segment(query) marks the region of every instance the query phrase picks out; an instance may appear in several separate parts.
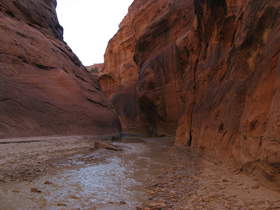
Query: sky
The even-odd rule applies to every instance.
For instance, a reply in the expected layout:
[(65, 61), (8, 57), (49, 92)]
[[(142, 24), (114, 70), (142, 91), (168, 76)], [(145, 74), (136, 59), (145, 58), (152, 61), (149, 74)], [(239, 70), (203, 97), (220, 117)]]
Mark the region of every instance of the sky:
[(64, 39), (80, 59), (85, 66), (91, 65), (97, 63), (102, 63), (104, 60), (104, 55), (108, 42), (114, 35), (117, 32), (119, 24), (127, 13), (129, 7), (133, 0), (121, 0), (117, 1), (113, 0), (57, 0), (58, 4), (57, 9), (57, 13), (60, 23), (64, 29)]

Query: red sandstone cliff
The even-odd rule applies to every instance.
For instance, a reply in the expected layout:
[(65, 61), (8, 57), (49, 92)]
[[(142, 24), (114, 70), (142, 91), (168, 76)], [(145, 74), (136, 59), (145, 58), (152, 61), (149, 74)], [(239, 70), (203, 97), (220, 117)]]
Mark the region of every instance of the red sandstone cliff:
[(57, 19), (55, 10), (56, 4), (56, 0), (0, 0), (0, 137), (43, 135), (57, 135), (118, 133), (120, 128), (118, 119), (110, 104), (100, 91), (99, 87), (96, 81), (90, 77), (88, 73), (68, 46), (63, 41), (63, 29), (59, 24)]
[[(185, 35), (189, 27), (181, 27), (190, 25), (193, 16), (186, 11), (191, 10), (191, 2), (185, 1), (175, 1), (165, 0), (147, 1), (134, 1), (129, 10), (128, 14), (121, 23), (119, 31), (112, 39), (109, 44), (105, 54), (105, 62), (103, 72), (99, 78), (100, 85), (107, 95), (110, 96), (113, 103), (119, 114), (124, 129), (139, 132), (145, 132), (154, 135), (160, 135), (168, 133), (174, 133), (177, 126), (177, 120), (184, 109), (178, 98), (179, 84), (182, 77), (178, 69), (178, 60), (173, 58), (177, 56), (174, 44), (179, 37)], [(150, 65), (164, 67), (153, 75), (153, 71), (145, 71), (152, 66)], [(150, 63), (142, 68), (142, 57)], [(153, 44), (152, 49), (145, 49), (140, 46), (148, 46), (148, 43)], [(168, 63), (160, 64), (161, 60)], [(141, 44), (141, 40), (146, 43)], [(143, 57), (147, 54), (147, 58)], [(146, 38), (150, 40), (144, 40)]]
[(147, 130), (151, 135), (159, 135), (168, 133), (177, 135), (176, 145), (188, 145), (202, 152), (210, 154), (223, 160), (227, 159), (251, 173), (260, 174), (275, 183), (280, 183), (279, 173), (280, 163), (280, 117), (279, 113), (280, 93), (280, 4), (278, 0), (144, 0), (135, 0), (129, 10), (128, 14), (120, 25), (119, 31), (110, 42), (106, 51), (104, 69), (99, 79), (101, 87), (111, 99), (119, 114), (125, 129)]

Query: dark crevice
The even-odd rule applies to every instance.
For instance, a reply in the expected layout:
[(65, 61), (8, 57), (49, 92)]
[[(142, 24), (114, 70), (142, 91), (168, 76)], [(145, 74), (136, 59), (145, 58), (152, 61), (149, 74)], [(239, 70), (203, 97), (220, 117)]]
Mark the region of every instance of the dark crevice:
[(24, 56), (17, 56), (19, 60), (20, 59), (23, 63), (29, 64), (27, 60)]
[(43, 70), (47, 70), (48, 71), (54, 69), (55, 69), (55, 67), (47, 66), (41, 64), (35, 63), (33, 63), (31, 64)]
[(38, 140), (34, 140), (32, 141), (16, 141), (4, 142), (0, 142), (0, 145), (7, 144), (22, 144), (31, 143), (42, 142)]
[(189, 134), (189, 136), (188, 143), (187, 143), (189, 147), (191, 147), (193, 142), (193, 137), (192, 133), (193, 129), (193, 112), (195, 103), (194, 101), (191, 108), (190, 119)]
[(11, 100), (10, 98), (2, 98), (1, 100), (0, 98), (0, 102), (3, 102)]
[(9, 16), (13, 18), (15, 18), (16, 17), (14, 13), (12, 11), (8, 10), (6, 10), (5, 13)]
[(75, 77), (84, 82), (89, 82), (81, 76), (75, 73), (75, 75), (74, 73)]
[(142, 112), (146, 122), (147, 122), (147, 130), (150, 136), (157, 136), (157, 125), (160, 119), (155, 105), (148, 97), (144, 96), (141, 96), (138, 101), (139, 107), (141, 111)]
[(220, 133), (224, 131), (224, 123), (221, 123), (218, 130), (219, 130)]
[(105, 108), (108, 108), (108, 106), (104, 104), (101, 103), (89, 98), (87, 98), (88, 101), (92, 103), (96, 104)]
[(193, 142), (191, 141), (193, 141), (192, 136), (192, 129), (189, 133), (189, 135), (188, 146), (191, 147)]
[[(189, 133), (188, 146), (191, 147), (193, 142), (193, 117), (194, 107), (196, 103), (196, 93), (198, 88), (197, 81), (197, 71), (198, 67), (199, 59), (196, 59), (195, 65), (193, 69), (193, 90), (192, 88), (193, 100), (191, 106), (190, 120)], [(198, 54), (198, 58), (201, 56), (201, 50), (202, 52), (201, 48)]]
[(18, 31), (17, 30), (16, 34), (24, 38), (28, 38), (29, 37), (24, 34)]

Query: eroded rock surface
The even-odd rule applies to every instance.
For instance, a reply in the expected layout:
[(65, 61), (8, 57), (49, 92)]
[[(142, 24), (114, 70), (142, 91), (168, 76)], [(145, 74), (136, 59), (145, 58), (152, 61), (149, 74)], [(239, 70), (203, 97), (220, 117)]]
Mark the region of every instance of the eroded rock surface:
[(185, 13), (193, 3), (186, 1), (176, 1), (164, 0), (162, 1), (134, 1), (129, 10), (128, 14), (121, 23), (119, 31), (112, 39), (109, 44), (105, 54), (105, 59), (104, 68), (99, 78), (100, 85), (105, 92), (111, 99), (119, 114), (124, 129), (136, 132), (147, 133), (153, 135), (164, 135), (168, 133), (174, 133), (177, 126), (177, 120), (182, 112), (183, 107), (178, 98), (179, 86), (182, 76), (182, 72), (177, 55), (177, 50), (175, 43), (178, 37), (185, 34), (187, 29), (183, 25), (187, 26), (191, 21), (193, 17), (189, 18), (183, 16), (190, 15)]
[(236, 165), (242, 166), (242, 170), (260, 177), (266, 177), (276, 188), (280, 187), (279, 169), (280, 165), (280, 117), (279, 112), (280, 90), (279, 86), (280, 56), (280, 2), (276, 0), (221, 0), (217, 1), (203, 0), (177, 0), (135, 0), (129, 10), (128, 14), (120, 25), (119, 31), (110, 42), (106, 51), (104, 68), (99, 80), (102, 88), (111, 99), (121, 117), (122, 123), (125, 129), (145, 130), (151, 135), (176, 134), (176, 145), (188, 145), (204, 153), (211, 154), (222, 161), (229, 160)]
[(22, 136), (45, 135), (96, 134), (106, 133), (107, 134), (118, 133), (120, 128), (118, 119), (110, 104), (101, 92), (97, 83), (89, 74), (75, 55), (63, 40), (63, 30), (58, 22), (55, 10), (56, 4), (56, 0), (0, 0), (0, 7), (0, 117), (0, 137)]

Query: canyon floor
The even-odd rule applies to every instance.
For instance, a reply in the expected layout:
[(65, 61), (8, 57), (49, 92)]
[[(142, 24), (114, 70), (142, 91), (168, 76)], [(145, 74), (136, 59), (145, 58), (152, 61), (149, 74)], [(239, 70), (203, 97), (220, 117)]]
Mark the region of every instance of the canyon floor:
[(280, 209), (280, 194), (261, 186), (251, 177), (246, 176), (228, 168), (205, 159), (198, 155), (192, 153), (185, 148), (174, 148), (172, 138), (125, 138), (121, 141), (101, 143), (92, 137), (86, 136), (71, 136), (67, 137), (45, 137), (10, 139), (0, 139), (0, 210), (21, 209), (117, 209), (210, 209), (216, 210), (229, 209), (262, 209)]

